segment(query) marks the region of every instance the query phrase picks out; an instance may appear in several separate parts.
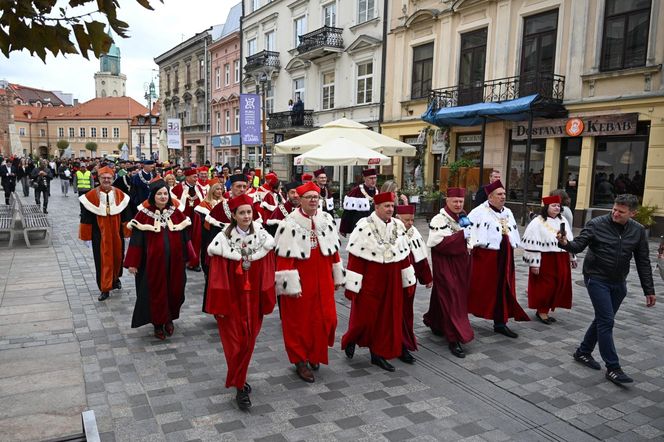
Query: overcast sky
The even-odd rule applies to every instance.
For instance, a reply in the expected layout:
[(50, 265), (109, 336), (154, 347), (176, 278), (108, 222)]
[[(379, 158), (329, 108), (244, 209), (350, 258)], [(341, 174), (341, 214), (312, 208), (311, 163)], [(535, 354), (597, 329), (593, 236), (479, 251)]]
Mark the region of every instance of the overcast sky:
[[(127, 95), (142, 103), (144, 102), (144, 85), (150, 81), (151, 75), (158, 75), (151, 69), (157, 69), (154, 58), (199, 32), (213, 25), (223, 23), (231, 7), (240, 0), (164, 0), (163, 4), (156, 0), (151, 1), (155, 11), (144, 10), (135, 0), (119, 0), (120, 6), (118, 17), (130, 25), (130, 38), (125, 39), (115, 36), (115, 41), (121, 52), (121, 70), (127, 77)], [(99, 60), (89, 53), (91, 59), (87, 60), (79, 55), (60, 56), (56, 58), (49, 56), (45, 64), (36, 56), (31, 56), (25, 51), (20, 53), (12, 52), (9, 59), (0, 54), (0, 78), (10, 82), (48, 90), (60, 90), (66, 93), (73, 93), (75, 98), (82, 102), (94, 98), (94, 73), (99, 70)]]

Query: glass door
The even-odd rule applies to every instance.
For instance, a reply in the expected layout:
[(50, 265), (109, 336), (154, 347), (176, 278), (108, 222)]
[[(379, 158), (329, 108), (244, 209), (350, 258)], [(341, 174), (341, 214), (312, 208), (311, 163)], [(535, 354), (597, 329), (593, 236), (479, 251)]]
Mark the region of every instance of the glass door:
[(570, 208), (573, 212), (576, 206), (578, 187), (580, 158), (582, 138), (577, 137), (575, 138), (563, 138), (561, 142), (560, 163), (559, 167), (558, 182), (557, 188), (565, 190), (571, 199)]

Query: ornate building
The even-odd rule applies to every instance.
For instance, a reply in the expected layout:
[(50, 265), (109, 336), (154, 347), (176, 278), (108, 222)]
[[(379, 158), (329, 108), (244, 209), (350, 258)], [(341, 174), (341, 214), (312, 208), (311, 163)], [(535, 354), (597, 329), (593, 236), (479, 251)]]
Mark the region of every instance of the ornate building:
[(121, 56), (120, 49), (113, 43), (109, 49), (108, 53), (104, 54), (100, 57), (100, 71), (94, 74), (95, 84), (95, 98), (126, 96), (126, 75), (121, 73)]

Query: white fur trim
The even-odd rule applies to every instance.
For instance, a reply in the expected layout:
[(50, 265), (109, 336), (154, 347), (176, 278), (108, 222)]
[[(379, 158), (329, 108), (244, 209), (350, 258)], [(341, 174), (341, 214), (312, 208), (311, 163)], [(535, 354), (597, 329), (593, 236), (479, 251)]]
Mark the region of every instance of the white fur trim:
[(273, 212), (278, 207), (275, 205), (269, 205), (265, 199), (261, 202), (260, 207), (266, 209), (271, 212)]
[(508, 230), (507, 235), (512, 247), (516, 248), (520, 246), (520, 238), (516, 221), (510, 209), (505, 206), (501, 212), (496, 212), (489, 206), (488, 201), (484, 203), (472, 210), (468, 216), (472, 224), (471, 228), (470, 245), (473, 247), (479, 247), (494, 250), (499, 250), (502, 239), (502, 234), (499, 220), (504, 220)]
[(312, 218), (315, 226), (315, 231), (320, 251), (324, 256), (330, 256), (340, 250), (340, 242), (335, 223), (332, 217), (327, 212), (319, 211), (311, 218), (305, 217), (299, 210), (295, 210), (286, 217), (280, 224), (275, 235), (276, 241), (276, 254), (281, 257), (300, 259), (308, 259), (311, 255), (311, 242), (310, 235)]
[[(119, 191), (120, 197), (121, 195), (120, 201), (115, 202), (116, 190), (119, 190), (114, 188), (108, 193), (109, 201), (110, 213), (107, 215), (106, 210), (107, 205), (105, 195), (107, 194), (95, 188), (89, 192), (80, 196), (79, 200), (86, 209), (95, 215), (104, 217), (110, 215), (111, 216), (119, 214), (128, 206), (130, 199), (127, 195), (120, 191)], [(96, 206), (91, 203), (87, 197), (90, 192), (99, 192), (99, 206)]]
[(299, 274), (298, 270), (285, 270), (281, 271), (277, 271), (275, 275), (276, 293), (278, 296), (285, 295), (293, 296), (302, 292)]
[(345, 283), (346, 279), (345, 277), (346, 273), (343, 267), (343, 263), (344, 262), (340, 261), (338, 262), (333, 264), (332, 268), (334, 284), (337, 285), (342, 285)]
[[(158, 220), (153, 218), (155, 222), (151, 225), (149, 224), (140, 224), (134, 217), (127, 225), (128, 228), (131, 229), (135, 228), (142, 231), (147, 231), (157, 233), (161, 232), (162, 227)], [(189, 217), (185, 217), (183, 221), (177, 225), (173, 224), (173, 223), (170, 217), (166, 221), (166, 225), (169, 231), (181, 231), (185, 229), (191, 225), (191, 221)], [(146, 209), (142, 210), (146, 212)]]
[(261, 247), (249, 256), (249, 261), (255, 261), (264, 257), (274, 248), (275, 244), (274, 238), (269, 234), (259, 222), (253, 220), (253, 234), (241, 236), (234, 228), (229, 239), (226, 235), (225, 229), (216, 235), (208, 247), (208, 254), (220, 256), (235, 261), (240, 261), (242, 257), (237, 246), (237, 243), (244, 241), (252, 248), (257, 244), (262, 243)]
[(351, 197), (347, 196), (344, 198), (344, 202), (343, 206), (344, 210), (368, 211), (371, 210), (370, 202), (367, 198), (361, 197)]
[(406, 268), (401, 270), (402, 286), (404, 288), (412, 286), (416, 284), (417, 280), (415, 275), (415, 271), (412, 265), (410, 265)]
[(221, 228), (222, 228), (226, 225), (215, 218), (214, 219), (211, 215), (207, 214), (205, 217), (205, 221), (211, 225)]
[(208, 216), (210, 212), (210, 209), (201, 205), (199, 205), (194, 208), (194, 211), (198, 213), (204, 217)]
[[(449, 215), (444, 209), (441, 209), (439, 213), (432, 218), (429, 227), (429, 234), (427, 240), (427, 246), (432, 248), (438, 245), (447, 237), (452, 235), (462, 229), (456, 220)], [(464, 229), (464, 237), (468, 239), (470, 232), (470, 226)]]
[(362, 288), (363, 275), (347, 269), (346, 272), (346, 280), (345, 287), (346, 289), (355, 293), (359, 293)]
[[(539, 252), (566, 252), (559, 248), (556, 234), (560, 229), (561, 222), (565, 222), (565, 218), (548, 218), (545, 220), (540, 216), (536, 216), (528, 225), (521, 241), (521, 246), (528, 251)], [(573, 234), (571, 229), (566, 229), (566, 236), (569, 242), (573, 240)]]
[[(411, 250), (405, 227), (399, 219), (393, 218), (387, 223), (383, 222), (374, 212), (368, 217), (362, 218), (357, 223), (355, 228), (351, 234), (348, 241), (347, 250), (351, 254), (369, 261), (380, 263), (389, 263), (398, 262), (408, 258)], [(392, 252), (389, 258), (385, 258), (385, 245), (379, 245), (376, 237), (373, 233), (374, 232), (368, 223), (372, 222), (382, 238), (391, 238), (393, 234), (394, 229), (396, 229), (397, 238), (394, 245), (389, 246)]]
[(407, 232), (410, 240), (411, 252), (413, 254), (414, 260), (416, 263), (428, 258), (428, 254), (427, 249), (425, 246), (425, 242), (423, 238), (416, 227), (412, 226)]
[(528, 251), (526, 250), (523, 255), (523, 261), (530, 267), (535, 267), (539, 268), (541, 265), (541, 252)]

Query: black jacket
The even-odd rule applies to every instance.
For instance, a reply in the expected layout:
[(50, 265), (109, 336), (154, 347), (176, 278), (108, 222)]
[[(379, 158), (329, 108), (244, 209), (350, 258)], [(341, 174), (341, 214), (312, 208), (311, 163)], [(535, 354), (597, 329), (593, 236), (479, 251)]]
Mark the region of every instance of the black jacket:
[(643, 291), (645, 295), (655, 295), (647, 238), (644, 227), (635, 221), (630, 219), (621, 233), (612, 220), (610, 214), (595, 218), (589, 221), (577, 237), (565, 246), (559, 244), (561, 248), (576, 254), (582, 252), (587, 246), (589, 250), (584, 260), (583, 269), (584, 276), (612, 282), (624, 281), (629, 272), (631, 259), (634, 255), (637, 270)]

